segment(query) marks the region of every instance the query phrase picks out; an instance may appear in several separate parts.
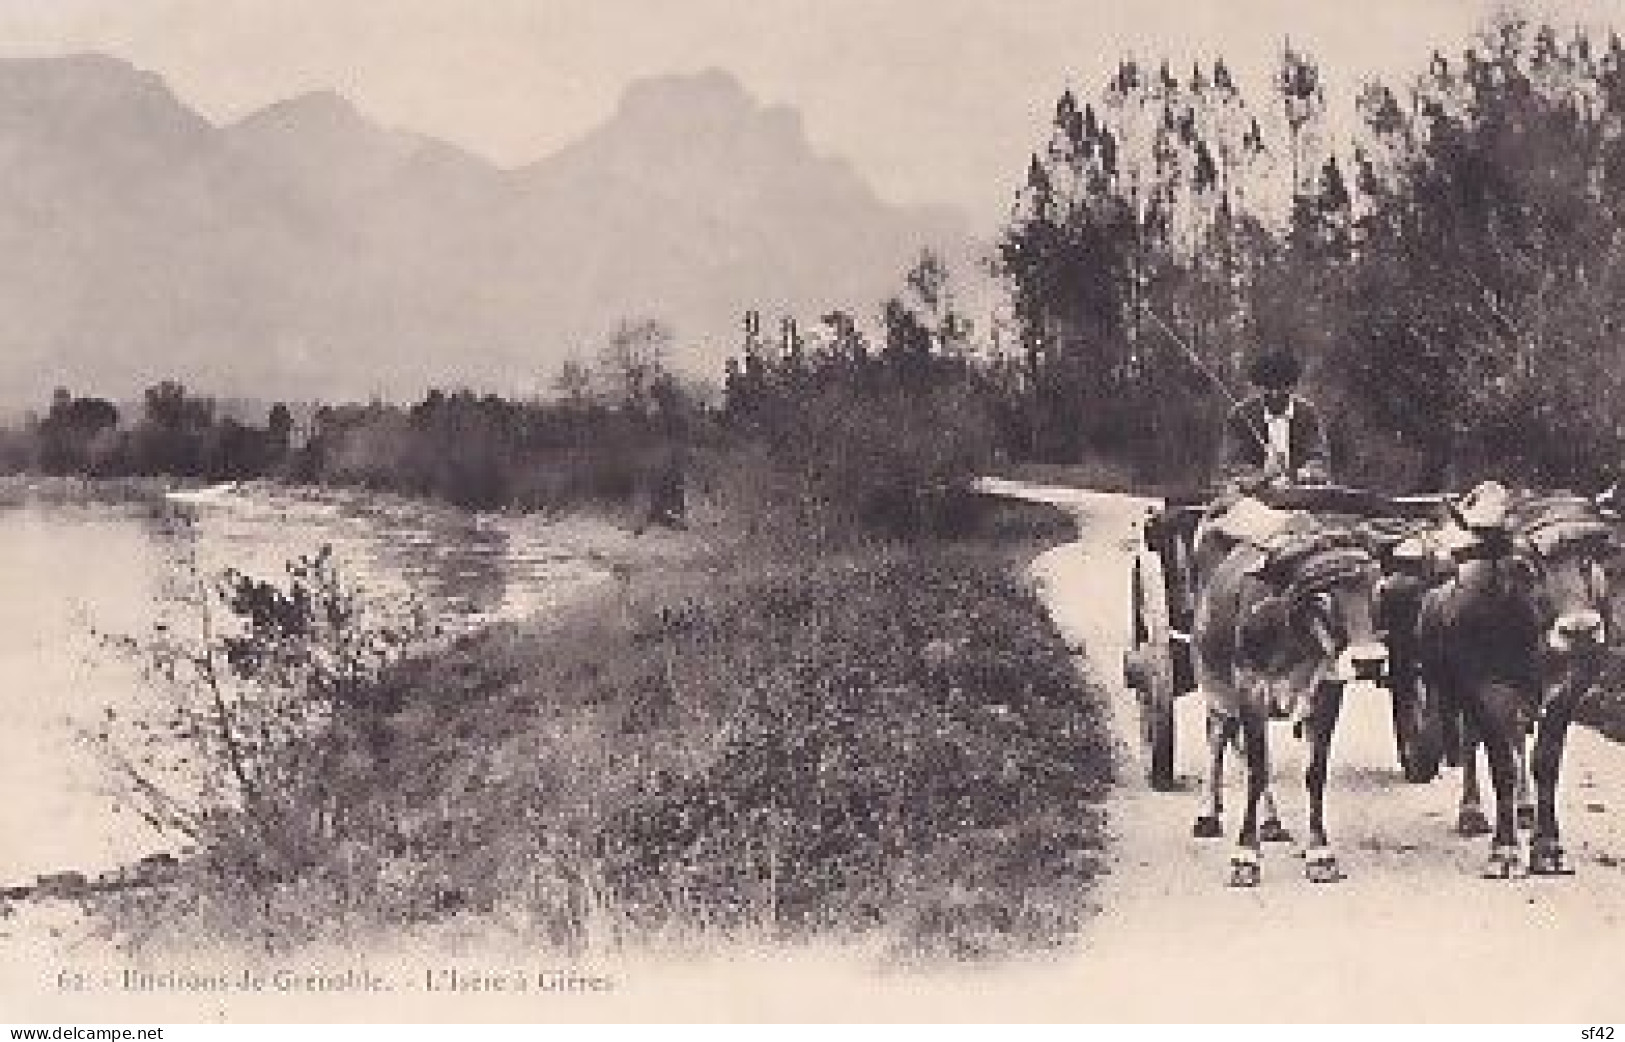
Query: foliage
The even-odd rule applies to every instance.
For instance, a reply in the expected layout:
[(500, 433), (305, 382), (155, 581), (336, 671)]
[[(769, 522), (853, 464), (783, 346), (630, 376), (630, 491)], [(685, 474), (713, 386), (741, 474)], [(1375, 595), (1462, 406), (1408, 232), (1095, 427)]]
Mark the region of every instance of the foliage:
[(1257, 184), (1265, 143), (1260, 125), (1222, 62), (1177, 79), (1166, 65), (1153, 74), (1126, 60), (1108, 81), (1097, 104), (1080, 105), (1070, 90), (1057, 103), (1049, 143), (1030, 160), (1017, 207), (999, 244), (996, 266), (1010, 286), (1020, 338), (1015, 371), (1031, 423), (1023, 456), (1060, 463), (1102, 453), (1131, 459), (1152, 479), (1201, 463), (1189, 450), (1216, 427), (1220, 405), (1202, 370), (1233, 381), (1240, 341), (1250, 332), (1249, 300), (1270, 257), (1257, 218), (1243, 208)]
[(108, 707), (100, 728), (88, 735), (124, 784), (125, 801), (154, 828), (201, 845), (212, 853), (231, 852), (234, 870), (248, 879), (278, 878), (327, 857), (343, 832), (349, 797), (344, 761), (368, 751), (391, 695), (388, 678), (410, 648), (432, 633), (426, 618), (412, 609), (389, 616), (341, 579), (329, 549), (290, 561), (281, 582), (257, 579), (228, 569), (212, 584), (198, 574), (190, 533), (183, 531), (180, 585), (150, 636), (107, 638), (140, 667), (158, 701), (155, 712)]
[(75, 398), (66, 389), (59, 389), (54, 393), (49, 412), (34, 428), (39, 470), (47, 474), (58, 475), (80, 472), (97, 473), (106, 470), (111, 452), (112, 434), (118, 426), (119, 410), (110, 401), (94, 398)]
[(1189, 446), (1211, 445), (1227, 400), (1217, 384), (1238, 389), (1244, 356), (1257, 345), (1288, 344), (1307, 361), (1309, 393), (1332, 404), (1340, 475), (1395, 486), (1454, 487), (1483, 472), (1542, 484), (1592, 486), (1616, 467), (1625, 426), (1621, 418), (1621, 171), (1625, 171), (1625, 46), (1507, 16), (1497, 19), (1458, 59), (1435, 54), (1426, 74), (1405, 90), (1371, 82), (1359, 97), (1366, 130), (1350, 154), (1338, 154), (1324, 132), (1323, 77), (1311, 56), (1287, 49), (1273, 88), (1278, 115), (1245, 99), (1221, 63), (1182, 78), (1124, 61), (1091, 104), (1062, 95), (1046, 147), (1029, 160), (1019, 201), (999, 245), (997, 266), (1009, 286), (1020, 338), (1007, 387), (1022, 401), (1026, 458), (1062, 462), (1103, 454), (1134, 464), (1143, 479), (1203, 478), (1208, 466)]
[(1421, 446), (1441, 478), (1492, 470), (1504, 477), (1549, 484), (1590, 484), (1614, 468), (1621, 449), (1619, 353), (1622, 212), (1619, 202), (1625, 168), (1625, 49), (1616, 38), (1599, 50), (1582, 31), (1564, 39), (1553, 29), (1509, 17), (1496, 22), (1457, 62), (1438, 54), (1404, 106), (1388, 90), (1374, 89), (1365, 98), (1367, 118), (1382, 165), (1367, 176), (1371, 212), (1361, 221), (1362, 262), (1356, 269), (1348, 349), (1340, 358), (1352, 385), (1367, 393), (1375, 414)]
[(967, 355), (970, 326), (954, 306), (946, 272), (939, 258), (927, 250), (906, 277), (909, 293), (883, 303), (885, 342), (873, 351), (849, 314), (835, 311), (824, 319), (825, 334), (809, 345), (788, 320), (776, 351), (760, 339), (758, 319), (747, 317), (744, 358), (730, 361), (722, 419), (742, 457), (755, 463), (756, 489), (736, 488), (733, 511), (752, 510), (751, 497), (795, 514), (818, 538), (835, 540), (856, 534), (909, 537), (960, 530), (969, 485), (996, 449), (995, 394), (981, 368)]
[[(434, 657), (404, 660), (326, 699), (320, 726), (283, 728), (295, 742), (266, 763), (311, 763), (332, 746), (345, 750), (324, 776), (345, 793), (338, 813), (319, 812), (327, 791), (312, 782), (292, 786), (305, 857), (271, 874), (245, 803), (205, 833), (205, 846), (172, 887), (103, 898), (102, 913), (131, 938), (189, 949), (200, 938), (285, 949), (312, 942), (354, 943), (390, 931), (470, 918), (527, 945), (560, 952), (730, 937), (879, 936), (899, 956), (996, 956), (1060, 943), (1078, 928), (1103, 837), (1098, 802), (1112, 773), (1102, 695), (1083, 683), (1035, 597), (1012, 577), (1005, 556), (967, 548), (793, 560), (708, 560), (653, 580), (632, 576), (602, 601), (577, 603), (519, 630), (495, 629)], [(298, 606), (297, 584), (250, 588), (258, 626), (241, 662), (256, 677), (285, 676), (287, 692), (311, 690), (305, 626), (321, 614)], [(369, 740), (338, 742), (326, 730), (349, 712), (374, 724)], [(215, 742), (210, 755), (229, 774), (229, 755)]]
[(582, 503), (624, 503), (651, 481), (672, 448), (699, 434), (698, 415), (677, 391), (637, 407), (590, 403), (585, 405), (526, 403), (490, 396), (434, 391), (409, 410), (387, 405), (318, 409), (308, 443), (293, 455), (292, 473), (302, 480), (393, 490), (438, 498), (466, 507), (485, 508), (510, 505), (528, 508), (553, 508)]
[[(521, 401), (490, 395), (434, 390), (409, 408), (383, 403), (316, 407), (301, 427), (286, 404), (272, 404), (262, 428), (221, 413), (212, 399), (192, 394), (177, 381), (164, 381), (147, 390), (139, 420), (122, 426), (117, 408), (104, 400), (57, 392), (47, 416), (23, 431), (0, 436), (0, 461), (9, 470), (111, 477), (151, 475), (218, 480), (270, 477), (402, 492), (436, 498), (469, 508), (555, 509), (584, 504), (622, 505), (655, 493), (673, 499), (672, 485), (680, 489), (687, 445), (706, 436), (704, 414), (695, 394), (664, 367), (669, 333), (655, 321), (626, 324), (611, 342), (599, 371), (577, 363), (565, 369), (571, 396), (556, 402)], [(681, 513), (668, 502), (665, 514)]]
[[(693, 712), (690, 682), (710, 690), (719, 676), (734, 676), (714, 754), (692, 771), (656, 775), (638, 803), (618, 813), (605, 837), (610, 887), (629, 895), (640, 920), (658, 922), (697, 907), (715, 922), (742, 922), (767, 911), (785, 932), (887, 925), (904, 947), (954, 955), (983, 953), (984, 946), (1056, 941), (1076, 914), (1020, 898), (1061, 880), (1081, 881), (1094, 872), (1099, 820), (1085, 808), (1102, 796), (1110, 765), (1098, 701), (1078, 690), (1078, 678), (1030, 595), (1012, 590), (1007, 576), (963, 555), (861, 558), (753, 581), (725, 600), (703, 599), (664, 615), (657, 639), (676, 649), (673, 712)], [(972, 923), (990, 913), (1004, 925), (987, 936)]]

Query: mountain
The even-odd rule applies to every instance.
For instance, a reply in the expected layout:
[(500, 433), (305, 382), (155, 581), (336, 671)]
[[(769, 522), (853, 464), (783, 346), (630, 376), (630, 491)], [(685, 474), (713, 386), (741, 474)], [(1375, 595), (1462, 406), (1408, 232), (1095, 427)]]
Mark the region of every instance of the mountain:
[(503, 170), (435, 138), (379, 126), (339, 94), (320, 92), (280, 101), (227, 126), (214, 126), (175, 97), (160, 78), (104, 55), (77, 55), (0, 61), (0, 399), (41, 403), (54, 386), (121, 397), (170, 375), (215, 394), (297, 398), (408, 397), (436, 384), (525, 393), (543, 385), (566, 356), (591, 354), (622, 319), (653, 315), (675, 327), (682, 367), (714, 374), (736, 345), (740, 314), (749, 307), (811, 319), (835, 306), (870, 315), (924, 245), (960, 257), (969, 243), (964, 222), (950, 211), (893, 206), (879, 199), (850, 166), (812, 150), (794, 109), (760, 104), (724, 72), (663, 76), (631, 85), (611, 119), (557, 154), (524, 167)]

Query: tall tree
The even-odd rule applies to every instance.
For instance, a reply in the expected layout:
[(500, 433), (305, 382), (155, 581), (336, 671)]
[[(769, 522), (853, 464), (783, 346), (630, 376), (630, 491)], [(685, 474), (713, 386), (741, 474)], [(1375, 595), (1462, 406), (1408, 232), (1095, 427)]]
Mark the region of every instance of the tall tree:
[(638, 413), (647, 412), (652, 404), (651, 392), (658, 379), (667, 372), (674, 337), (670, 327), (656, 318), (623, 321), (611, 336), (601, 353), (599, 369), (610, 386), (613, 399), (627, 410)]

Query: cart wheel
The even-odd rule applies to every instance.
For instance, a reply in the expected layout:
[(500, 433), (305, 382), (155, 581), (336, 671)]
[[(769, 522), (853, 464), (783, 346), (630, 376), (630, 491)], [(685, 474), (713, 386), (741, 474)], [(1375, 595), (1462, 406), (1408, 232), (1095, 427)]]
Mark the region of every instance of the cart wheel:
[(1131, 591), (1133, 648), (1131, 652), (1137, 673), (1135, 687), (1139, 696), (1142, 738), (1148, 763), (1148, 784), (1157, 791), (1171, 791), (1176, 788), (1174, 776), (1175, 742), (1174, 709), (1175, 687), (1170, 641), (1170, 625), (1162, 562), (1153, 552), (1140, 552), (1134, 562)]

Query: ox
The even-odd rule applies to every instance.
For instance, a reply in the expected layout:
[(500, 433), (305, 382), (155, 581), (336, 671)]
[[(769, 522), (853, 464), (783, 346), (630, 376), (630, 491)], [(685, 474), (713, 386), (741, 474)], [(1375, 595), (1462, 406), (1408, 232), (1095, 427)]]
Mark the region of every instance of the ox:
[[(1536, 875), (1568, 874), (1571, 870), (1561, 844), (1555, 802), (1566, 732), (1578, 705), (1601, 671), (1608, 632), (1608, 582), (1603, 562), (1614, 552), (1617, 487), (1594, 500), (1568, 495), (1514, 497), (1494, 482), (1486, 482), (1450, 511), (1461, 536), (1454, 545), (1455, 575), (1424, 594), (1417, 619), (1416, 646), (1422, 678), (1438, 703), (1447, 735), (1459, 736), (1464, 778), (1458, 830), (1471, 835), (1490, 830), (1478, 806), (1476, 747), (1484, 745), (1497, 804), (1486, 878), (1516, 878), (1524, 873), (1518, 842), (1519, 818), (1534, 827), (1526, 870)], [(1535, 806), (1529, 815), (1523, 775), (1525, 737), (1534, 732)], [(1523, 815), (1518, 812), (1520, 789), (1526, 806)]]
[[(1197, 679), (1208, 705), (1210, 749), (1215, 776), (1222, 767), (1223, 747), (1239, 737), (1247, 768), (1247, 796), (1230, 875), (1231, 886), (1256, 886), (1260, 880), (1258, 810), (1269, 776), (1267, 727), (1271, 717), (1290, 716), (1311, 747), (1305, 780), (1310, 802), (1305, 873), (1312, 882), (1335, 882), (1344, 876), (1329, 846), (1324, 823), (1324, 794), (1330, 745), (1347, 683), (1381, 681), (1388, 654), (1373, 621), (1373, 601), (1380, 570), (1367, 540), (1351, 527), (1299, 515), (1291, 529), (1265, 547), (1224, 542), (1216, 533), (1204, 532), (1198, 542), (1199, 592), (1193, 630)], [(1215, 820), (1218, 809), (1216, 776), (1213, 780)]]

